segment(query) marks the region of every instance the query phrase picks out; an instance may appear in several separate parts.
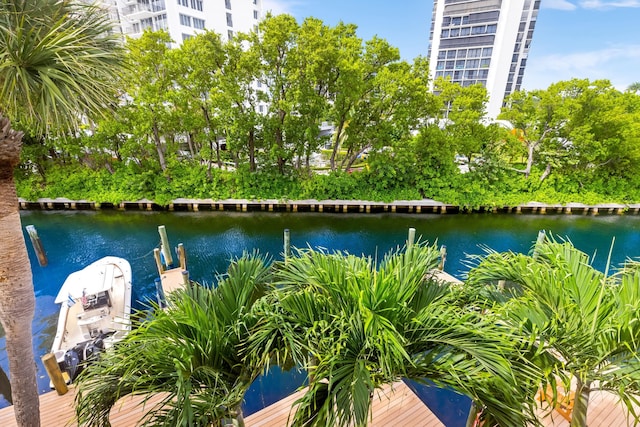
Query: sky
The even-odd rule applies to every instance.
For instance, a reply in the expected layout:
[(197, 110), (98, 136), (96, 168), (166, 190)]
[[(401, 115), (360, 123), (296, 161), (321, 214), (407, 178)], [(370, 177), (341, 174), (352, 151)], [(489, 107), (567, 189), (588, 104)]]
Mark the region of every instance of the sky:
[[(608, 79), (618, 90), (625, 90), (631, 83), (640, 82), (640, 0), (542, 0), (522, 86), (525, 90), (546, 89), (552, 83), (573, 78)], [(426, 0), (263, 0), (263, 12), (270, 10), (275, 14), (288, 13), (295, 17), (299, 23), (311, 16), (321, 19), (326, 25), (335, 26), (339, 21), (358, 25), (358, 35), (366, 41), (375, 35), (386, 40), (392, 45), (400, 49), (401, 58), (411, 62), (418, 55), (427, 56), (433, 1)]]

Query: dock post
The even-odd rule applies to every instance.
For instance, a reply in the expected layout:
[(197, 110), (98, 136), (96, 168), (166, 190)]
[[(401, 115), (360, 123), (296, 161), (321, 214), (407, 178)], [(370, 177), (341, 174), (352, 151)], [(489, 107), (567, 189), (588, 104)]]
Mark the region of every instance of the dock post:
[(67, 385), (54, 354), (49, 353), (41, 357), (44, 366), (53, 384), (56, 391), (60, 395), (67, 393), (68, 389)]
[(161, 241), (161, 250), (164, 257), (165, 265), (168, 267), (172, 267), (173, 263), (171, 252), (167, 235), (165, 225), (160, 225), (162, 226), (158, 226), (158, 231), (160, 235)]
[(166, 300), (162, 286), (161, 279), (157, 278), (153, 280), (156, 288), (156, 291), (157, 301), (160, 308), (165, 308), (166, 306)]
[(411, 227), (408, 231), (407, 248), (408, 249), (412, 247), (414, 243), (415, 239), (415, 228)]
[(189, 273), (188, 270), (184, 270), (180, 273), (182, 274), (183, 283), (185, 287), (188, 287), (190, 283)]
[(540, 230), (538, 234), (536, 242), (534, 248), (532, 257), (535, 259), (539, 256), (538, 246), (542, 244), (546, 239), (546, 233), (544, 230)]
[(440, 271), (444, 270), (444, 266), (446, 261), (446, 257), (447, 253), (446, 249), (446, 245), (442, 245), (440, 251), (440, 262), (438, 268)]
[(184, 247), (182, 243), (179, 243), (177, 249), (180, 267), (181, 269), (186, 270), (187, 268), (186, 257), (186, 253)]
[(27, 225), (26, 230), (29, 235), (32, 244), (37, 256), (40, 267), (46, 267), (48, 264), (48, 260), (41, 241), (37, 233), (37, 231), (33, 225)]
[(160, 254), (160, 250), (159, 248), (155, 248), (153, 252), (154, 253), (154, 257), (159, 274), (161, 274), (165, 271), (164, 266), (162, 263)]
[(285, 228), (284, 233), (284, 258), (285, 262), (287, 261), (290, 256), (290, 230)]

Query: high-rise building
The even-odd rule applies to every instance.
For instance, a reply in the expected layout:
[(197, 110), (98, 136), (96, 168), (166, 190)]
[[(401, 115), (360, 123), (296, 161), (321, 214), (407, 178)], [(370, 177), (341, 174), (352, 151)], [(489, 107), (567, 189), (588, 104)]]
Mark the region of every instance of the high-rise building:
[(541, 0), (434, 0), (429, 52), (431, 78), (444, 77), (464, 86), (480, 83), (486, 87), (489, 95), (489, 102), (487, 108), (487, 117), (495, 119), (499, 113), (506, 96), (520, 89)]
[(117, 23), (116, 30), (130, 37), (136, 37), (141, 35), (147, 27), (155, 31), (162, 29), (166, 30), (177, 45), (181, 44), (185, 40), (206, 29), (214, 31), (221, 35), (223, 40), (228, 40), (237, 32), (248, 32), (256, 28), (262, 14), (262, 0), (111, 0), (102, 0), (109, 9), (112, 16)]

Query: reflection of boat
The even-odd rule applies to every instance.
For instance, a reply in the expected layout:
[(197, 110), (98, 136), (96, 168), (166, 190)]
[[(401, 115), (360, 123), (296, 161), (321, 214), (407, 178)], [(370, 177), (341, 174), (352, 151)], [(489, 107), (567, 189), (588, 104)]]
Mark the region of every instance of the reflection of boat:
[(130, 316), (131, 308), (132, 274), (129, 262), (121, 258), (109, 256), (96, 261), (83, 269), (69, 275), (62, 286), (54, 302), (61, 304), (57, 330), (51, 351), (68, 381), (72, 381), (82, 369), (81, 363), (90, 360), (100, 352), (123, 338), (131, 329)]

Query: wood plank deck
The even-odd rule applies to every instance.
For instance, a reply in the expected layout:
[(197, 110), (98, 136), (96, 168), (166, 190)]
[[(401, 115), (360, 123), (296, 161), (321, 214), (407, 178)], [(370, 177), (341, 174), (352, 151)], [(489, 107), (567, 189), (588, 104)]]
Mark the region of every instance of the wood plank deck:
[[(407, 427), (436, 427), (445, 426), (438, 419), (402, 381), (384, 387), (373, 398), (371, 427), (384, 427), (392, 425)], [(299, 391), (255, 413), (245, 419), (246, 427), (282, 427), (287, 426), (293, 402), (302, 395), (303, 391)]]
[[(443, 425), (436, 417), (402, 381), (391, 386), (387, 386), (374, 398), (373, 403), (371, 427), (395, 426), (412, 427), (439, 427)], [(588, 415), (588, 427), (629, 427), (637, 425), (633, 420), (627, 419), (625, 410), (613, 395), (603, 392), (592, 392)], [(75, 397), (75, 390), (73, 386), (68, 393), (59, 397), (55, 391), (40, 396), (41, 425), (48, 427), (65, 427), (76, 424), (74, 420), (73, 402)], [(292, 404), (303, 392), (297, 392), (247, 417), (245, 421), (247, 427), (286, 427)], [(143, 395), (121, 399), (112, 410), (110, 419), (113, 427), (135, 427), (143, 416), (162, 396), (154, 396), (144, 407), (139, 404), (143, 401)], [(539, 412), (539, 418), (545, 427), (568, 427), (569, 423), (555, 411), (549, 412), (547, 407), (542, 407)], [(17, 427), (12, 407), (0, 409), (0, 427)]]

